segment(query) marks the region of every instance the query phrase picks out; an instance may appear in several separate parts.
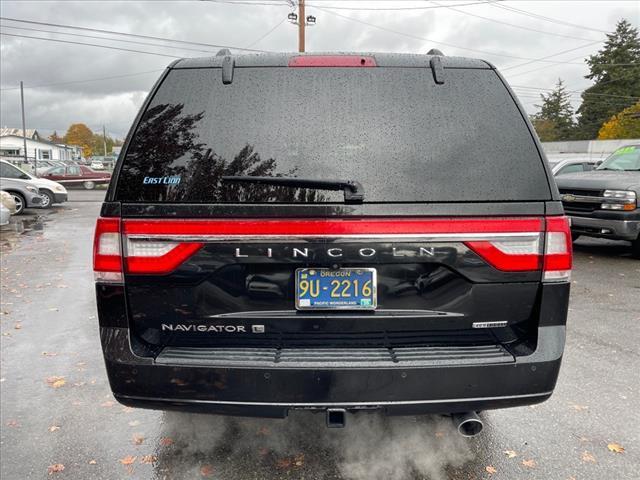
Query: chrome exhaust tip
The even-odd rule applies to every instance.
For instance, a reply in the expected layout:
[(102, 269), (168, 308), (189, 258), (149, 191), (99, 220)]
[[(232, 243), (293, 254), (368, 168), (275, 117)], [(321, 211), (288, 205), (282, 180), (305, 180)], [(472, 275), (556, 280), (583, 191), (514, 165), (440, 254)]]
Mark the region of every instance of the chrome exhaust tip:
[(479, 434), (483, 429), (484, 425), (482, 421), (475, 412), (465, 412), (465, 413), (452, 414), (452, 420), (458, 431), (463, 437), (473, 437)]

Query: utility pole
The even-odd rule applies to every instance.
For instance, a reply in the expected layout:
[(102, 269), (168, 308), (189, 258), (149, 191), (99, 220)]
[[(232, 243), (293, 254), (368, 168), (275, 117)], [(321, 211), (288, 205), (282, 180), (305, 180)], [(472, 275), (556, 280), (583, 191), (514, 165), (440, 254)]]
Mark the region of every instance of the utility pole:
[(298, 50), (301, 54), (305, 52), (305, 28), (306, 24), (305, 7), (305, 0), (299, 0), (298, 5), (299, 12), (298, 31)]
[[(24, 155), (25, 167), (28, 163), (27, 147), (26, 134), (26, 124), (25, 117), (24, 98), (23, 85), (23, 81), (20, 81), (20, 87), (21, 107), (22, 121), (23, 135), (23, 139)], [(34, 163), (34, 170), (37, 177), (37, 165), (38, 164)], [(37, 162), (37, 159), (34, 159), (34, 162)]]
[(106, 134), (105, 127), (103, 124), (103, 138), (104, 154), (105, 158), (107, 155), (107, 151)]

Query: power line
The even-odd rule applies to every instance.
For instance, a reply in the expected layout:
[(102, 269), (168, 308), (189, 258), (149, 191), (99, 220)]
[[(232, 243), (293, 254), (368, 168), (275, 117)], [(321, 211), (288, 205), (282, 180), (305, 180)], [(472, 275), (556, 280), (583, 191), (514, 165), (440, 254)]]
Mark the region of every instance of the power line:
[(546, 21), (549, 22), (572, 27), (606, 34), (611, 32), (603, 30), (571, 23), (557, 19), (552, 18), (519, 9), (514, 7), (496, 3), (490, 3), (491, 6), (502, 9), (511, 11), (512, 12)]
[[(329, 5), (331, 6), (324, 5), (318, 8), (324, 8), (332, 10), (366, 11), (400, 11), (423, 10), (427, 10), (452, 7), (478, 5), (491, 3), (494, 1), (501, 1), (499, 0), (485, 0), (479, 1), (455, 4), (450, 6), (441, 5), (429, 6), (416, 6), (394, 7), (351, 7), (337, 6)], [(313, 4), (319, 0), (315, 0), (307, 6), (318, 6)]]
[(5, 36), (24, 38), (33, 39), (63, 43), (96, 47), (133, 53), (139, 53), (178, 59), (183, 57), (166, 54), (137, 50), (111, 46), (88, 43), (78, 42), (66, 40), (48, 38), (38, 37), (23, 35), (0, 32), (0, 35)]
[(534, 32), (553, 36), (573, 39), (585, 41), (590, 41), (594, 39), (591, 39), (561, 34), (532, 28), (507, 22), (489, 17), (483, 16), (469, 12), (455, 8), (454, 7), (456, 6), (442, 5), (437, 2), (433, 1), (432, 3), (446, 8), (453, 11), (469, 16), (511, 27)]
[[(515, 65), (506, 67), (500, 70), (503, 71), (507, 71), (512, 69), (521, 67), (533, 63), (544, 60), (567, 53), (589, 47), (602, 42), (600, 41), (594, 41), (579, 46), (571, 49), (565, 50), (558, 52), (533, 60)], [(583, 58), (582, 54), (581, 56), (573, 58), (562, 63), (567, 63), (579, 58)], [(580, 63), (580, 65), (584, 65), (584, 63)]]
[[(555, 64), (568, 64), (568, 62), (562, 61), (556, 61), (517, 56), (475, 49), (452, 44), (414, 35), (392, 29), (342, 14), (328, 10), (324, 7), (315, 6), (314, 8), (321, 10), (332, 15), (336, 16), (380, 30), (413, 39), (437, 44), (481, 54), (515, 59)], [(573, 63), (576, 65), (584, 65), (581, 63)], [(593, 42), (593, 44), (601, 42)]]
[(33, 31), (43, 33), (47, 33), (94, 39), (117, 42), (122, 42), (140, 45), (183, 50), (208, 53), (216, 53), (212, 50), (195, 49), (188, 47), (183, 47), (144, 42), (140, 42), (133, 40), (118, 39), (84, 34), (80, 34), (40, 29), (25, 27), (17, 27), (4, 25), (0, 25), (3, 29), (12, 29)]
[[(603, 94), (586, 92), (585, 94), (590, 95), (599, 96), (620, 98), (629, 99), (640, 99), (640, 96), (631, 96), (608, 94)], [(555, 91), (555, 88), (546, 88), (526, 86), (516, 85), (511, 84), (511, 87), (518, 89), (531, 89), (539, 91)], [(579, 95), (582, 93), (577, 90), (566, 90), (567, 94), (568, 93)]]
[(287, 21), (287, 17), (284, 17), (281, 21), (277, 23), (274, 27), (270, 29), (264, 34), (249, 44), (248, 44), (246, 48), (252, 47), (261, 41), (272, 33), (277, 29), (286, 21)]
[(154, 36), (129, 33), (93, 28), (44, 22), (4, 17), (0, 16), (0, 20), (4, 20), (14, 22), (32, 24), (53, 27), (72, 29), (79, 30), (116, 35), (146, 39), (157, 40), (167, 42), (216, 48), (227, 48), (235, 50), (257, 52), (263, 52), (263, 50), (258, 50), (231, 46), (188, 41)]
[[(44, 88), (48, 87), (65, 85), (83, 83), (98, 81), (109, 80), (129, 77), (143, 75), (153, 73), (158, 73), (163, 71), (163, 69), (156, 69), (158, 70), (153, 70), (142, 72), (112, 76), (89, 79), (77, 80), (73, 81), (63, 82), (49, 84), (45, 84), (30, 86), (24, 86), (24, 88)], [(19, 90), (20, 87), (9, 87), (0, 89), (2, 91)]]

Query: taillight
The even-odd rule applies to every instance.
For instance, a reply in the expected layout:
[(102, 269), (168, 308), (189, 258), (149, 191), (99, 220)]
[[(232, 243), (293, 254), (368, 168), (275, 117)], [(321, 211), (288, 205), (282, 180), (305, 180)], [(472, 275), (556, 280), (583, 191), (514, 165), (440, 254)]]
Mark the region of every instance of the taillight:
[(94, 266), (94, 276), (97, 281), (108, 282), (122, 282), (122, 260), (120, 238), (120, 219), (116, 218), (98, 218), (94, 236), (93, 262)]
[(560, 217), (548, 217), (546, 220), (546, 233), (544, 259), (544, 265), (543, 269), (544, 273), (543, 280), (549, 282), (556, 282), (569, 281), (572, 267), (572, 247), (570, 227), (568, 218), (565, 216)]
[(94, 240), (94, 273), (96, 281), (117, 283), (123, 281), (123, 269), (128, 273), (146, 275), (157, 275), (170, 273), (202, 247), (203, 243), (195, 242), (177, 242), (169, 240), (162, 240), (140, 239), (125, 237), (124, 256), (121, 245), (121, 236), (120, 219), (114, 218), (99, 218), (97, 221)]
[(302, 56), (296, 56), (291, 58), (288, 63), (288, 67), (377, 67), (376, 62), (374, 57), (368, 56), (346, 55), (306, 55)]
[(126, 247), (126, 256), (125, 260), (126, 272), (132, 274), (165, 274), (170, 273), (186, 260), (198, 251), (204, 244), (200, 242), (177, 242), (169, 241), (139, 240), (127, 238)]
[(543, 270), (543, 281), (550, 282), (569, 281), (572, 263), (571, 238), (568, 217), (547, 217), (544, 231), (507, 235), (503, 237), (498, 236), (494, 239), (484, 239), (475, 241), (466, 241), (464, 244), (496, 269), (507, 272), (518, 272)]

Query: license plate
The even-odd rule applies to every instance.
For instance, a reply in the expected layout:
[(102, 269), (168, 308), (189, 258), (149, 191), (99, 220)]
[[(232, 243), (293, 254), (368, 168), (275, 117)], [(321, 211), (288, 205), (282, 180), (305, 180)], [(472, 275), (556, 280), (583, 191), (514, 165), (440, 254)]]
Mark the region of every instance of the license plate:
[(296, 308), (300, 310), (308, 310), (317, 309), (372, 310), (376, 308), (377, 303), (376, 280), (376, 270), (372, 268), (352, 268), (326, 269), (303, 268), (296, 270), (295, 295)]

